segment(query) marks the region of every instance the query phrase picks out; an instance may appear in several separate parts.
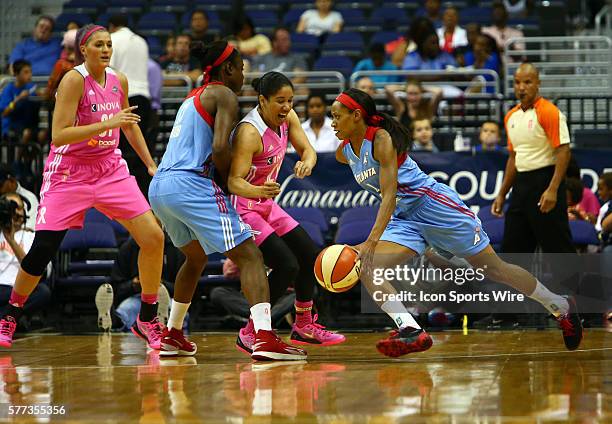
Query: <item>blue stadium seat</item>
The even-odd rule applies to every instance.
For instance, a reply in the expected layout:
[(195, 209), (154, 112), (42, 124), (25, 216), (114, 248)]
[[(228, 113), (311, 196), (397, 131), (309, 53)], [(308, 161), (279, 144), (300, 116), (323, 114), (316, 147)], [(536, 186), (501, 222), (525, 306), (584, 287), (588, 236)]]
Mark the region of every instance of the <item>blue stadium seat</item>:
[(176, 17), (174, 14), (166, 12), (150, 12), (142, 15), (138, 23), (138, 29), (141, 34), (146, 36), (151, 35), (168, 35), (173, 33), (176, 27)]
[(343, 14), (347, 10), (359, 10), (364, 11), (372, 9), (375, 6), (371, 0), (340, 0), (334, 3), (335, 9)]
[(108, 0), (108, 5), (107, 12), (111, 14), (119, 13), (123, 14), (128, 13), (135, 13), (139, 14), (144, 12), (147, 2), (146, 0)]
[(152, 0), (150, 10), (153, 12), (165, 12), (182, 13), (186, 11), (189, 4), (189, 0)]
[(412, 13), (419, 8), (421, 4), (421, 0), (382, 0), (382, 7), (391, 8), (410, 9)]
[(353, 61), (349, 58), (345, 56), (326, 56), (320, 58), (314, 63), (313, 70), (316, 71), (336, 71), (341, 72), (347, 79), (351, 73), (354, 66)]
[(92, 22), (91, 16), (87, 14), (81, 13), (63, 13), (58, 15), (55, 21), (55, 28), (64, 32), (68, 23), (73, 21), (78, 23), (81, 27)]
[(63, 12), (70, 13), (75, 13), (94, 14), (103, 9), (106, 5), (106, 1), (102, 0), (71, 0), (63, 4)]
[(276, 11), (280, 10), (283, 5), (281, 2), (273, 0), (244, 0), (244, 10), (246, 11), (259, 10)]
[(307, 53), (310, 55), (314, 53), (318, 49), (319, 45), (319, 38), (311, 34), (303, 33), (291, 33), (291, 51), (295, 53)]
[(328, 223), (324, 213), (318, 208), (309, 207), (307, 208), (299, 208), (286, 208), (285, 211), (295, 219), (298, 223), (309, 222), (315, 224), (319, 227), (322, 232), (326, 233), (329, 229)]
[(490, 240), (490, 244), (491, 244), (494, 250), (498, 251), (500, 250), (503, 239), (505, 221), (504, 218), (496, 218), (491, 220), (483, 221), (482, 223), (484, 231), (486, 232)]
[(460, 24), (464, 25), (468, 23), (478, 23), (482, 25), (491, 25), (491, 9), (484, 7), (469, 7), (460, 11), (459, 15), (460, 17)]
[(384, 25), (389, 26), (393, 26), (397, 25), (406, 24), (408, 20), (407, 16), (404, 9), (396, 8), (389, 8), (381, 7), (373, 10), (371, 17), (376, 18), (382, 19), (384, 21)]
[(324, 240), (323, 235), (320, 228), (317, 224), (311, 222), (303, 221), (305, 222), (300, 222), (300, 226), (304, 229), (309, 236), (318, 247), (323, 247), (325, 243)]
[(85, 224), (94, 223), (101, 223), (110, 225), (112, 221), (112, 220), (105, 215), (101, 212), (94, 208), (91, 208), (86, 212), (85, 217)]
[(146, 39), (148, 45), (149, 51), (149, 55), (155, 58), (157, 58), (163, 54), (163, 47), (159, 38), (155, 36), (147, 36)]
[(342, 32), (329, 34), (322, 47), (323, 48), (322, 55), (325, 56), (341, 56), (346, 55), (356, 57), (362, 56), (365, 49), (363, 38), (360, 33), (354, 32)]
[(117, 247), (117, 241), (112, 226), (106, 223), (98, 222), (90, 222), (81, 229), (79, 230), (69, 230), (66, 235), (60, 246), (60, 251), (65, 251), (75, 249), (104, 248), (113, 248)]
[(204, 10), (208, 13), (211, 11), (230, 11), (234, 7), (234, 3), (232, 0), (228, 1), (218, 0), (195, 0), (193, 5), (195, 9), (200, 9)]
[(292, 8), (285, 14), (282, 20), (283, 24), (290, 28), (294, 28), (298, 23), (300, 19), (301, 16), (306, 9), (302, 8)]
[(353, 8), (349, 9), (339, 10), (342, 16), (345, 23), (346, 24), (348, 20), (357, 19), (361, 19), (365, 18), (365, 15), (362, 9), (351, 9)]
[(379, 43), (386, 44), (399, 38), (402, 35), (398, 32), (394, 31), (379, 31), (373, 35), (370, 41), (370, 45), (375, 43)]
[(288, 2), (290, 10), (293, 9), (300, 9), (304, 10), (311, 9), (315, 9), (314, 0), (287, 0), (287, 4)]
[[(93, 21), (97, 24), (107, 27), (108, 27), (108, 22), (110, 18), (113, 15), (110, 13), (104, 13), (100, 15)], [(128, 25), (128, 27), (133, 28), (134, 26), (134, 20), (132, 15), (127, 15)]]
[(600, 242), (596, 231), (593, 225), (587, 221), (578, 221), (574, 220), (569, 222), (572, 236), (573, 243), (579, 245), (598, 245)]
[(341, 215), (338, 222), (338, 226), (342, 226), (349, 223), (357, 221), (372, 221), (372, 223), (375, 221), (379, 206), (360, 207), (357, 207), (345, 210)]
[(356, 220), (340, 226), (336, 235), (335, 242), (337, 244), (357, 245), (365, 241), (369, 235), (374, 222), (375, 221), (362, 221)]

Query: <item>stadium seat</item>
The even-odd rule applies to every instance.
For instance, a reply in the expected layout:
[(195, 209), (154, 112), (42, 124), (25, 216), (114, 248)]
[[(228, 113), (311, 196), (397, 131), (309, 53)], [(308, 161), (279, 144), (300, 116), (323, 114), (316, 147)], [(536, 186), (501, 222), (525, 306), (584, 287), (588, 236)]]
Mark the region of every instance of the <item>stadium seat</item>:
[(399, 32), (393, 31), (379, 31), (373, 35), (370, 41), (370, 45), (375, 43), (379, 43), (386, 44), (390, 42), (398, 39), (401, 35)]
[(186, 11), (188, 6), (189, 2), (188, 0), (152, 0), (150, 8), (151, 12), (165, 12), (182, 13)]
[(315, 9), (314, 0), (287, 0), (287, 3), (289, 3), (289, 9), (300, 9), (304, 10), (311, 9)]
[(169, 35), (173, 33), (176, 27), (176, 17), (174, 14), (166, 12), (150, 12), (142, 15), (138, 23), (138, 27), (139, 33), (146, 36), (155, 35)]
[(70, 0), (64, 4), (62, 9), (63, 13), (74, 13), (91, 14), (95, 14), (101, 10), (106, 6), (106, 1), (102, 0)]
[(394, 26), (406, 24), (408, 19), (404, 9), (396, 8), (392, 8), (382, 7), (373, 10), (371, 17), (376, 18), (382, 19), (384, 21), (384, 25), (389, 27)]
[(345, 56), (326, 56), (320, 58), (314, 63), (313, 70), (316, 71), (336, 71), (341, 72), (347, 79), (351, 73), (354, 66), (353, 61), (349, 58)]
[(322, 47), (322, 56), (345, 56), (358, 57), (362, 55), (365, 49), (364, 43), (361, 34), (354, 32), (342, 32), (329, 34)]
[(285, 211), (301, 224), (301, 223), (305, 222), (309, 222), (314, 224), (318, 226), (323, 233), (327, 232), (329, 228), (327, 220), (323, 212), (318, 208), (308, 207), (310, 208), (286, 208)]
[(375, 221), (379, 206), (360, 207), (345, 210), (341, 215), (338, 222), (338, 226), (342, 226), (349, 223), (357, 221), (372, 221), (372, 223)]
[(586, 221), (581, 221), (573, 220), (569, 221), (570, 229), (572, 236), (573, 243), (577, 245), (598, 245), (600, 242), (596, 231), (594, 227), (590, 222)]
[(482, 222), (483, 229), (487, 234), (489, 238), (491, 244), (494, 250), (500, 251), (501, 245), (503, 241), (504, 228), (505, 222), (504, 218), (497, 218), (489, 220)]
[(319, 45), (319, 38), (311, 34), (303, 33), (291, 33), (291, 51), (294, 53), (306, 53), (311, 55), (318, 49)]
[(297, 25), (299, 21), (301, 16), (306, 9), (299, 8), (301, 9), (290, 9), (284, 16), (282, 20), (283, 24), (288, 27), (292, 29), (294, 29)]
[(491, 22), (491, 9), (486, 7), (467, 7), (469, 8), (462, 9), (459, 14), (460, 18), (460, 22), (467, 23), (477, 23), (483, 25), (489, 25)]
[(159, 38), (155, 36), (147, 36), (146, 39), (148, 45), (149, 51), (149, 55), (154, 58), (157, 58), (163, 54), (163, 47)]
[(146, 0), (108, 0), (107, 12), (111, 14), (119, 13), (123, 14), (128, 13), (136, 13), (138, 14), (143, 13), (147, 4)]
[(410, 13), (413, 14), (415, 10), (417, 10), (422, 2), (419, 0), (382, 0), (382, 7), (391, 8), (410, 9)]
[(369, 235), (374, 222), (365, 220), (362, 221), (356, 220), (345, 224), (340, 225), (335, 239), (335, 243), (338, 244), (356, 245), (365, 241)]
[(300, 223), (301, 227), (302, 227), (313, 241), (318, 247), (323, 247), (325, 245), (323, 235), (320, 228), (317, 224), (310, 222), (305, 221)]
[(78, 23), (81, 27), (85, 25), (92, 22), (91, 16), (87, 14), (81, 13), (63, 13), (58, 15), (55, 21), (55, 26), (58, 30), (65, 31), (68, 23), (73, 21)]
[(64, 251), (74, 249), (105, 248), (111, 248), (118, 247), (112, 226), (106, 223), (98, 222), (90, 222), (80, 230), (69, 230), (66, 235), (60, 246), (60, 251)]
[[(97, 24), (107, 27), (108, 27), (108, 23), (110, 18), (112, 15), (111, 13), (104, 13), (100, 15), (93, 21)], [(133, 28), (134, 26), (134, 20), (132, 15), (127, 15), (128, 25), (128, 27)]]
[(230, 0), (231, 1), (215, 0), (195, 0), (193, 5), (195, 9), (200, 9), (205, 10), (207, 14), (211, 11), (230, 11), (234, 6), (234, 2)]
[(248, 11), (259, 10), (274, 11), (276, 12), (281, 9), (282, 5), (281, 2), (272, 0), (244, 0), (244, 10), (248, 12)]

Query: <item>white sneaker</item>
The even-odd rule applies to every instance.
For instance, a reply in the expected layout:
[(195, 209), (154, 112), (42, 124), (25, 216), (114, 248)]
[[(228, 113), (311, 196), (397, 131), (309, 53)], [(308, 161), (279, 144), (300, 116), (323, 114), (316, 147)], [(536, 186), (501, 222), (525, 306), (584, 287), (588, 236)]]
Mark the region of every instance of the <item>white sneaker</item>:
[(157, 313), (159, 321), (165, 326), (169, 318), (170, 298), (169, 292), (163, 284), (160, 284), (160, 287), (158, 291), (158, 311)]
[(108, 283), (103, 283), (97, 290), (95, 298), (95, 302), (98, 313), (98, 327), (105, 331), (110, 331), (112, 325), (112, 321), (110, 313), (113, 303), (114, 295), (112, 286)]

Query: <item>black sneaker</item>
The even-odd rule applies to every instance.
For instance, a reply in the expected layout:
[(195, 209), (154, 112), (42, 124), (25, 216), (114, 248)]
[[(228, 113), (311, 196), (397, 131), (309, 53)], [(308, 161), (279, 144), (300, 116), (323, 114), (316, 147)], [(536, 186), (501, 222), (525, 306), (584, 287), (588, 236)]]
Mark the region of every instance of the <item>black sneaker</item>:
[(583, 331), (582, 323), (578, 312), (575, 300), (572, 296), (564, 296), (569, 304), (569, 312), (556, 318), (563, 332), (563, 337), (567, 350), (576, 350), (579, 346), (582, 339)]
[(391, 357), (398, 357), (410, 353), (420, 352), (428, 350), (433, 344), (432, 338), (422, 329), (415, 329), (410, 327), (406, 327), (401, 330), (396, 330), (392, 331), (389, 337), (378, 342), (376, 346), (378, 351), (384, 355)]
[(499, 315), (490, 315), (483, 318), (479, 320), (474, 322), (473, 326), (475, 329), (492, 331), (495, 330), (509, 330), (516, 329), (519, 325), (514, 316), (515, 315), (510, 315), (507, 317), (503, 314)]

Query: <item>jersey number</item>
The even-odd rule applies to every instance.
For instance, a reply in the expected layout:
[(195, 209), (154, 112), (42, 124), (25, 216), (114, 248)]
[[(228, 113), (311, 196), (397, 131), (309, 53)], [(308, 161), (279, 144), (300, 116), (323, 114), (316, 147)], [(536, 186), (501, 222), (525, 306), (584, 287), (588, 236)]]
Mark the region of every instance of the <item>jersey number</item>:
[[(101, 122), (112, 119), (114, 115), (114, 114), (110, 113), (112, 114), (103, 114), (101, 117)], [(99, 134), (99, 137), (103, 137), (107, 136), (107, 133), (110, 137), (111, 133), (112, 135), (113, 129), (109, 129)]]

